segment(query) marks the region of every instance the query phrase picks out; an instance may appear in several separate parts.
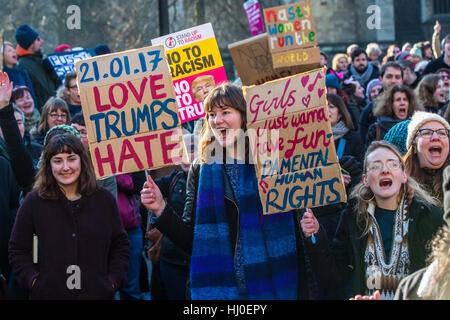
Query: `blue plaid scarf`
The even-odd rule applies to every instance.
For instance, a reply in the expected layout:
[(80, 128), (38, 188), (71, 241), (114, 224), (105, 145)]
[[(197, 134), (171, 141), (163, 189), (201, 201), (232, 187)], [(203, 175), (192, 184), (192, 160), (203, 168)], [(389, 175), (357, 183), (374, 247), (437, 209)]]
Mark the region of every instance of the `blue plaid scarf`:
[[(298, 273), (294, 220), (292, 212), (269, 215), (263, 215), (261, 203), (259, 198), (255, 170), (253, 165), (242, 165), (240, 180), (240, 194), (235, 196), (240, 197), (239, 215), (239, 237), (241, 242), (244, 267), (246, 291), (248, 299), (297, 299)], [(233, 259), (233, 249), (230, 242), (229, 227), (225, 210), (223, 172), (223, 164), (202, 164), (200, 171), (191, 265), (191, 299), (196, 300), (218, 300), (241, 299), (236, 280), (236, 268)]]

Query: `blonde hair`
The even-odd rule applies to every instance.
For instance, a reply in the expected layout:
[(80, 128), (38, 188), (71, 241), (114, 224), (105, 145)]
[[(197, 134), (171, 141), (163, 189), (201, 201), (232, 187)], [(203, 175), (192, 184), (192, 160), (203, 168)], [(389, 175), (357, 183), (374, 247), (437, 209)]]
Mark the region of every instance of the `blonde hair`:
[[(376, 204), (375, 196), (372, 190), (361, 181), (359, 184), (355, 186), (350, 195), (350, 199), (355, 198), (357, 204), (354, 208), (358, 221), (364, 223), (364, 228), (363, 235), (366, 235), (369, 231), (371, 224), (371, 217), (367, 210), (370, 203)], [(439, 202), (435, 199), (416, 182), (413, 178), (408, 175), (406, 183), (403, 184), (403, 188), (399, 191), (398, 198), (398, 203), (403, 196), (406, 198), (412, 194), (421, 198), (432, 205), (439, 206)], [(367, 159), (370, 154), (380, 148), (385, 148), (390, 150), (396, 155), (402, 166), (402, 169), (405, 170), (405, 164), (402, 158), (402, 155), (394, 145), (386, 141), (382, 140), (372, 142), (367, 149), (364, 160), (363, 169), (363, 174), (367, 174)]]
[(340, 71), (338, 69), (338, 64), (340, 59), (345, 58), (348, 64), (349, 57), (346, 54), (342, 53), (338, 53), (333, 57), (332, 64), (332, 69), (336, 71)]
[(433, 291), (437, 288), (437, 295), (434, 299), (443, 300), (450, 300), (450, 230), (448, 226), (443, 226), (437, 233), (433, 239), (431, 243), (432, 252), (427, 261), (430, 263), (436, 261), (438, 265), (438, 271), (433, 278), (432, 282), (430, 286), (430, 290), (426, 293), (427, 297), (431, 297), (433, 295)]

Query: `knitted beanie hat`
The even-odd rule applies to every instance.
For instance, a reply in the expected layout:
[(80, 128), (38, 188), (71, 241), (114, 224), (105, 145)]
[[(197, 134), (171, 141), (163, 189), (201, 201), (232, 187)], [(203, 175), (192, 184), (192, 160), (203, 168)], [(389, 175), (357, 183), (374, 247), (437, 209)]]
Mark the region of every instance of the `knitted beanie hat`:
[(422, 52), (420, 48), (416, 46), (414, 46), (410, 51), (410, 55), (413, 56), (417, 56), (421, 58), (422, 58)]
[(399, 62), (400, 61), (405, 60), (409, 57), (412, 56), (407, 52), (399, 52), (395, 57), (395, 61)]
[(44, 143), (43, 146), (45, 147), (48, 140), (55, 135), (65, 133), (70, 133), (74, 135), (80, 139), (81, 141), (81, 137), (76, 129), (71, 126), (63, 124), (64, 125), (58, 125), (50, 129), (47, 133), (44, 139)]
[(442, 117), (437, 114), (421, 111), (417, 111), (412, 116), (410, 124), (408, 126), (407, 147), (408, 151), (412, 144), (417, 132), (424, 124), (428, 122), (435, 121), (439, 122), (448, 130), (450, 130), (450, 126), (448, 122)]
[(411, 121), (410, 120), (407, 120), (400, 122), (393, 126), (386, 134), (383, 139), (384, 140), (389, 142), (395, 145), (402, 154), (403, 155), (407, 154), (408, 149), (406, 148), (406, 144), (408, 133), (408, 126)]
[(72, 50), (72, 47), (70, 45), (66, 44), (62, 44), (58, 46), (57, 46), (54, 51), (56, 53), (65, 52), (63, 51), (70, 49), (68, 50)]
[(326, 75), (326, 87), (331, 87), (339, 89), (337, 90), (342, 90), (342, 88), (339, 82), (339, 78), (336, 76), (330, 73)]
[(373, 101), (372, 100), (370, 97), (370, 93), (373, 88), (374, 87), (378, 85), (382, 87), (384, 87), (383, 86), (382, 82), (378, 79), (372, 79), (367, 85), (366, 92), (366, 96), (369, 101)]
[(15, 35), (17, 43), (24, 49), (28, 49), (39, 35), (39, 33), (28, 25), (29, 24), (25, 24), (18, 27)]

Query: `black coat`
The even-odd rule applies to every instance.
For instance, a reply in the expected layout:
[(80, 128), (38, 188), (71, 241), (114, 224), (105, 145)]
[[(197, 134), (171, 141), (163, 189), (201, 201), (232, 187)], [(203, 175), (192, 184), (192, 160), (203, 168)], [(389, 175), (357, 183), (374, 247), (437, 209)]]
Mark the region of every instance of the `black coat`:
[[(90, 195), (82, 197), (74, 202), (69, 200), (59, 191), (59, 200), (47, 200), (40, 197), (37, 191), (33, 191), (28, 194), (18, 211), (9, 243), (9, 261), (19, 282), (29, 290), (31, 299), (112, 299), (115, 291), (113, 285), (118, 290), (124, 285), (129, 257), (129, 243), (127, 234), (122, 225), (115, 199), (111, 193), (104, 188), (100, 188)], [(80, 279), (81, 287), (77, 289), (70, 289), (67, 285), (70, 266), (78, 266), (80, 271)], [(38, 236), (38, 263), (34, 264), (32, 258), (33, 233)], [(32, 287), (33, 279), (37, 281)]]
[[(357, 217), (353, 209), (356, 204), (353, 199), (348, 204), (342, 215), (335, 238), (329, 241), (324, 231), (320, 229), (316, 236), (316, 244), (312, 246), (311, 241), (305, 241), (305, 245), (317, 275), (322, 282), (328, 286), (330, 291), (336, 293), (336, 299), (350, 298), (346, 294), (345, 290), (347, 283), (351, 281), (351, 288), (350, 297), (359, 294), (365, 295), (365, 268), (364, 255), (368, 236), (363, 236), (363, 226), (357, 222)], [(410, 274), (426, 266), (427, 258), (430, 252), (427, 244), (438, 230), (444, 223), (441, 209), (415, 197), (408, 208), (410, 219), (408, 231), (408, 248), (410, 260)]]
[[(168, 198), (169, 188), (172, 181), (179, 172), (181, 171), (175, 170), (169, 175), (155, 180), (164, 198), (167, 198), (168, 205), (170, 205), (174, 212), (180, 217), (182, 217), (186, 198), (187, 173), (182, 172), (171, 194), (170, 198)], [(190, 260), (190, 254), (183, 250), (172, 242), (168, 237), (163, 237), (160, 255), (160, 259), (166, 262), (182, 266), (189, 266)]]
[(7, 154), (13, 171), (18, 184), (24, 191), (26, 193), (31, 190), (35, 180), (36, 167), (40, 154), (41, 146), (30, 141), (25, 140), (25, 144), (20, 134), (14, 115), (14, 110), (11, 104), (0, 110), (0, 124), (4, 137)]
[(23, 56), (19, 56), (19, 67), (26, 70), (30, 76), (33, 87), (34, 88), (37, 100), (37, 108), (41, 111), (43, 106), (49, 98), (55, 95), (60, 82), (56, 75), (53, 75), (53, 73), (46, 69), (43, 63), (43, 58), (42, 54), (38, 53), (39, 54), (28, 54)]
[(8, 278), (10, 271), (8, 260), (8, 243), (16, 212), (19, 206), (19, 197), (20, 191), (16, 183), (12, 170), (8, 161), (0, 156), (0, 234), (0, 273), (2, 273)]
[[(178, 246), (182, 248), (191, 255), (195, 220), (195, 212), (200, 168), (201, 164), (197, 158), (191, 166), (188, 176), (185, 207), (182, 218), (176, 214), (169, 204), (167, 205), (161, 215), (157, 218), (152, 219), (152, 224)], [(315, 285), (307, 257), (305, 257), (303, 243), (303, 234), (300, 227), (300, 220), (303, 214), (298, 210), (294, 210), (294, 220), (297, 243), (299, 278), (299, 286), (298, 299), (309, 299), (313, 298), (313, 288)], [(231, 247), (234, 248), (237, 240), (238, 217), (238, 206), (233, 194), (231, 184), (224, 170), (223, 169), (224, 181), (225, 209), (229, 226)]]

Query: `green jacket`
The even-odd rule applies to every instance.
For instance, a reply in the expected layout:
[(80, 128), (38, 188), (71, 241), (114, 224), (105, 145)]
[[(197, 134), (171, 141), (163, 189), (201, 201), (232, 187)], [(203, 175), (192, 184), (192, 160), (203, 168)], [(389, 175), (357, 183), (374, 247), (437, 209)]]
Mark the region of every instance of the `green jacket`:
[[(353, 209), (356, 202), (350, 201), (342, 214), (335, 237), (330, 244), (321, 227), (316, 235), (316, 245), (307, 240), (305, 246), (311, 256), (314, 270), (321, 281), (329, 290), (336, 293), (336, 299), (340, 299), (352, 297), (358, 294), (365, 294), (365, 267), (364, 256), (366, 248), (367, 236), (363, 236), (363, 227), (358, 223)], [(408, 236), (408, 247), (410, 259), (410, 274), (426, 266), (426, 259), (430, 253), (427, 245), (439, 228), (444, 224), (443, 213), (441, 209), (426, 202), (420, 198), (414, 197), (408, 209), (410, 217)], [(351, 281), (351, 292), (346, 291), (346, 285)]]

